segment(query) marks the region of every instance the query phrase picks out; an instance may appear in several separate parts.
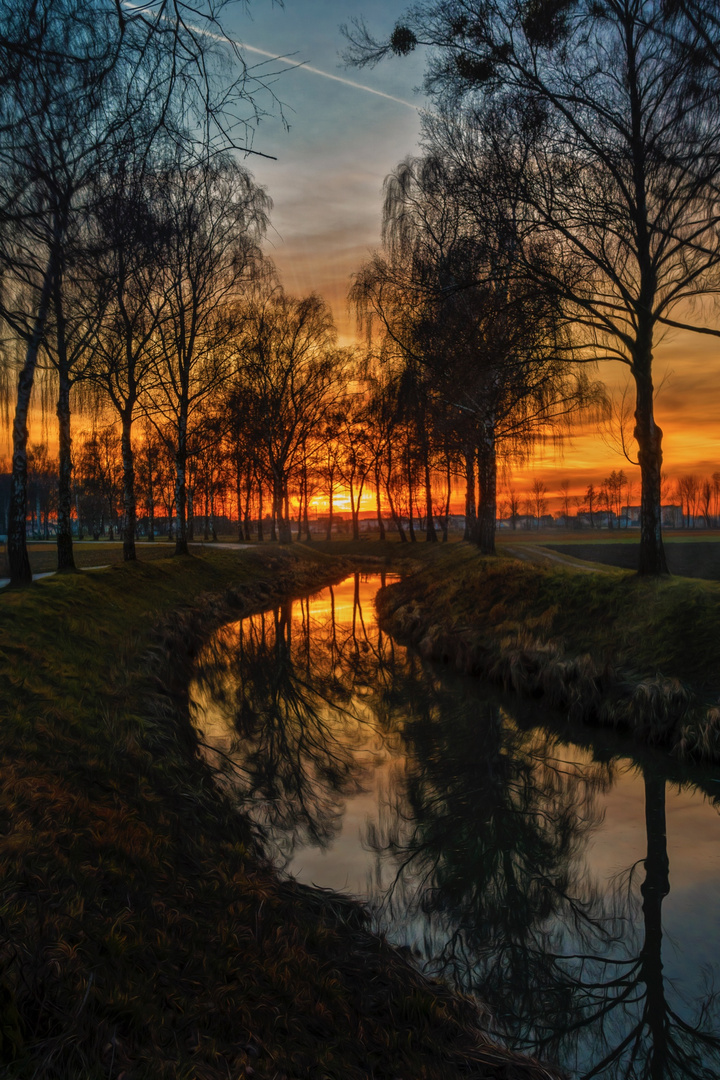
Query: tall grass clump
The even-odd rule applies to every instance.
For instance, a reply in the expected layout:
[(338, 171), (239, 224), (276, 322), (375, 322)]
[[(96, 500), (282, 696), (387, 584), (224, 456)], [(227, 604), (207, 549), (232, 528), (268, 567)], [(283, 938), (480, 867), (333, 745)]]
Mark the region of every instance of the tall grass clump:
[(540, 699), (567, 712), (571, 719), (615, 727), (646, 743), (663, 747), (682, 757), (720, 761), (720, 584), (684, 579), (648, 581), (627, 573), (578, 573), (570, 569), (532, 565), (509, 559), (484, 559), (467, 545), (446, 551), (380, 593), (377, 601), (379, 614), (386, 628), (400, 639), (415, 646), (423, 657), (451, 664), (460, 671), (483, 676), (507, 690)]

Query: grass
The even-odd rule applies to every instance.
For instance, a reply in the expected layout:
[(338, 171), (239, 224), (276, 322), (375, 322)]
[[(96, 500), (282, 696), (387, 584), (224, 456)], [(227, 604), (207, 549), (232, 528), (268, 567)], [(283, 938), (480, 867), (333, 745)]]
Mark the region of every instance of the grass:
[(269, 605), (277, 594), (306, 591), (342, 573), (338, 561), (300, 548), (206, 553), (201, 556), (122, 565), (92, 574), (56, 575), (28, 589), (0, 593), (0, 682), (2, 785), (0, 792), (0, 1068), (4, 1077), (211, 1080), (251, 1076), (274, 1078), (519, 1077), (549, 1074), (490, 1046), (475, 1031), (473, 1005), (424, 980), (394, 948), (368, 932), (361, 907), (344, 898), (280, 880), (255, 847), (251, 831), (195, 751), (185, 696), (187, 667), (205, 635), (222, 620)]
[[(120, 563), (124, 560), (122, 543), (103, 541), (75, 541), (73, 546), (75, 562), (78, 568), (88, 568)], [(33, 574), (55, 571), (57, 567), (57, 548), (55, 542), (42, 542), (28, 543), (28, 550)], [(139, 550), (143, 562), (169, 558), (175, 546), (162, 541), (153, 544), (143, 545)], [(8, 576), (9, 572), (5, 544), (0, 553), (0, 578)]]
[(507, 688), (545, 698), (549, 703), (569, 710), (575, 718), (618, 727), (646, 742), (659, 744), (685, 756), (720, 761), (720, 584), (680, 578), (650, 581), (622, 571), (593, 574), (552, 566), (536, 566), (510, 559), (484, 559), (469, 544), (439, 553), (419, 570), (388, 589), (379, 598), (380, 612), (394, 634), (416, 645), (424, 656), (453, 663), (461, 669), (485, 675)]

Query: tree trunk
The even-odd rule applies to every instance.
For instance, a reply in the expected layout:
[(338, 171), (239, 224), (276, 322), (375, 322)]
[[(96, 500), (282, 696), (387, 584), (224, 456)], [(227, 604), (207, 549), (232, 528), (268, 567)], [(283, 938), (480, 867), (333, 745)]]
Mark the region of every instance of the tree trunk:
[(449, 522), (452, 484), (451, 467), (451, 458), (448, 450), (446, 460), (446, 497), (442, 522), (442, 538), (444, 543), (449, 541)]
[(188, 555), (188, 547), (186, 529), (186, 456), (182, 448), (176, 455), (175, 507), (177, 516), (177, 527), (175, 555)]
[(429, 453), (426, 445), (424, 466), (426, 499), (426, 541), (431, 542), (437, 542), (438, 538), (434, 525), (432, 498), (431, 478), (429, 460)]
[(137, 559), (135, 543), (137, 522), (137, 510), (135, 492), (135, 480), (134, 455), (131, 441), (132, 419), (132, 405), (128, 405), (122, 413), (121, 447), (123, 471), (123, 502), (125, 518), (123, 540), (123, 561), (133, 561)]
[(496, 504), (497, 500), (497, 465), (494, 430), (489, 424), (488, 429), (483, 434), (483, 444), (478, 459), (478, 475), (480, 490), (476, 531), (476, 538), (482, 555), (495, 555)]
[(310, 543), (312, 539), (310, 530), (309, 511), (308, 489), (307, 476), (305, 479), (305, 486), (304, 509), (303, 518), (306, 537), (306, 542)]
[(278, 504), (279, 500), (277, 479), (273, 476), (273, 481), (271, 505), (271, 541), (277, 541), (278, 537), (276, 524), (278, 517)]
[(187, 522), (187, 539), (190, 544), (194, 539), (194, 499), (195, 489), (194, 482), (187, 485), (187, 506), (186, 510)]
[(289, 505), (289, 495), (287, 485), (287, 481), (283, 479), (279, 481), (279, 498), (278, 502), (279, 520), (279, 534), (280, 542), (289, 544), (292, 543), (292, 535)]
[(475, 447), (471, 444), (466, 447), (465, 452), (466, 493), (465, 504), (465, 524), (463, 540), (471, 540), (475, 534), (476, 522), (475, 481)]
[(412, 482), (412, 472), (408, 455), (408, 471), (407, 475), (408, 485), (408, 529), (410, 538), (410, 542), (415, 543), (416, 539), (414, 527), (413, 514), (413, 508), (414, 490)]
[(17, 400), (13, 428), (12, 478), (8, 520), (7, 553), (11, 585), (31, 584), (32, 576), (27, 549), (26, 534), (27, 500), (27, 467), (28, 413), (39, 349), (45, 331), (56, 264), (56, 257), (54, 251), (50, 256), (44, 277), (32, 333), (27, 344), (24, 364), (18, 379)]
[[(252, 495), (252, 490), (253, 478), (251, 468), (248, 466), (245, 477), (245, 499), (243, 515), (243, 531), (242, 533), (244, 541), (249, 543), (251, 541), (250, 522), (250, 507)], [(240, 514), (239, 506), (238, 508), (238, 514)]]
[(352, 480), (352, 476), (349, 482), (349, 488), (351, 507), (351, 521), (352, 535), (355, 540), (359, 539), (359, 532), (356, 536), (356, 516), (355, 512), (354, 489)]
[(332, 537), (333, 509), (333, 502), (334, 482), (331, 481), (329, 489), (329, 515), (326, 533), (326, 541), (329, 542)]
[(386, 537), (385, 528), (382, 514), (380, 492), (380, 475), (379, 464), (376, 464), (375, 469), (376, 508), (377, 517), (379, 532), (379, 540), (384, 541)]
[(242, 490), (240, 464), (240, 457), (235, 455), (235, 500), (237, 504), (237, 539), (241, 544), (246, 538), (243, 531), (242, 496)]
[(648, 343), (645, 353), (633, 367), (636, 386), (636, 403), (634, 436), (638, 445), (638, 458), (641, 470), (641, 481), (640, 550), (638, 572), (642, 575), (665, 575), (669, 573), (662, 540), (661, 515), (662, 431), (655, 422), (653, 404), (653, 387), (651, 373), (651, 351)]
[(357, 500), (353, 517), (353, 540), (359, 540), (359, 516), (360, 512), (365, 480), (365, 476), (363, 476), (359, 485)]
[[(57, 407), (57, 413), (59, 428), (59, 453), (57, 535), (57, 557), (58, 571), (75, 570), (73, 551), (71, 515), (72, 505), (72, 467), (71, 444), (70, 403), (70, 384), (67, 371), (67, 359), (64, 355), (64, 341), (62, 345), (58, 344), (59, 363), (59, 391)], [(63, 332), (58, 328), (59, 337)]]
[(263, 529), (263, 492), (262, 479), (259, 477), (257, 481), (258, 485), (258, 527), (257, 534), (258, 542), (263, 542), (264, 538)]
[(399, 535), (400, 542), (405, 543), (407, 542), (407, 538), (405, 534), (400, 516), (398, 515), (390, 489), (389, 480), (386, 484), (386, 491), (391, 517)]

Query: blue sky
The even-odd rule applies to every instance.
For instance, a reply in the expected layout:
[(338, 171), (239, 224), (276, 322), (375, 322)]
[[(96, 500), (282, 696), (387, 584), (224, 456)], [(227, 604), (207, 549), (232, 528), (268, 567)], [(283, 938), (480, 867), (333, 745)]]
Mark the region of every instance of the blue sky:
[[(245, 14), (238, 5), (225, 28), (240, 43), (278, 55), (285, 55), (336, 77), (332, 79), (305, 69), (287, 70), (275, 80), (273, 89), (282, 102), (290, 130), (286, 130), (277, 111), (262, 120), (254, 136), (255, 149), (277, 157), (276, 162), (252, 156), (245, 161), (259, 183), (266, 187), (274, 202), (268, 251), (278, 266), (287, 290), (300, 295), (314, 289), (330, 300), (343, 341), (354, 337), (354, 317), (347, 311), (346, 296), (351, 276), (380, 240), (381, 192), (384, 177), (405, 156), (418, 152), (419, 113), (403, 101), (423, 107), (427, 100), (414, 90), (422, 81), (423, 57), (390, 59), (372, 70), (347, 70), (339, 57), (344, 45), (339, 26), (355, 16), (363, 16), (374, 32), (388, 33), (406, 6), (403, 1), (287, 0), (284, 8), (267, 0), (256, 0)], [(263, 55), (247, 50), (247, 64), (263, 63)], [(385, 98), (336, 79), (358, 83), (389, 96)]]

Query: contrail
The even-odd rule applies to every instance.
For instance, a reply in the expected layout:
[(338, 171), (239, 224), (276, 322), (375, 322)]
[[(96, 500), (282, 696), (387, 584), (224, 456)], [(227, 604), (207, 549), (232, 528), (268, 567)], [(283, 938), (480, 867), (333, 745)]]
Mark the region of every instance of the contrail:
[(298, 68), (305, 71), (375, 95), (400, 104), (417, 112), (421, 111), (420, 107), (409, 101), (365, 85), (350, 79), (327, 72), (300, 61), (296, 62), (284, 56), (279, 56), (271, 52), (246, 44), (232, 42), (228, 39), (223, 39), (229, 44), (236, 44), (240, 48), (252, 53), (258, 54), (273, 60), (281, 61), (292, 68)]
[[(227, 37), (196, 26), (190, 26), (193, 31), (208, 37), (221, 43), (230, 45), (249, 52), (257, 54), (272, 60), (281, 61), (291, 68), (296, 68), (371, 94), (402, 105), (418, 112), (423, 111), (415, 103), (370, 87), (350, 79), (324, 71), (301, 61), (293, 61), (285, 55), (278, 55), (269, 51), (233, 40)], [(122, 7), (131, 10), (137, 10), (145, 6), (128, 0), (122, 0)], [(169, 20), (169, 16), (163, 16), (164, 19)]]

